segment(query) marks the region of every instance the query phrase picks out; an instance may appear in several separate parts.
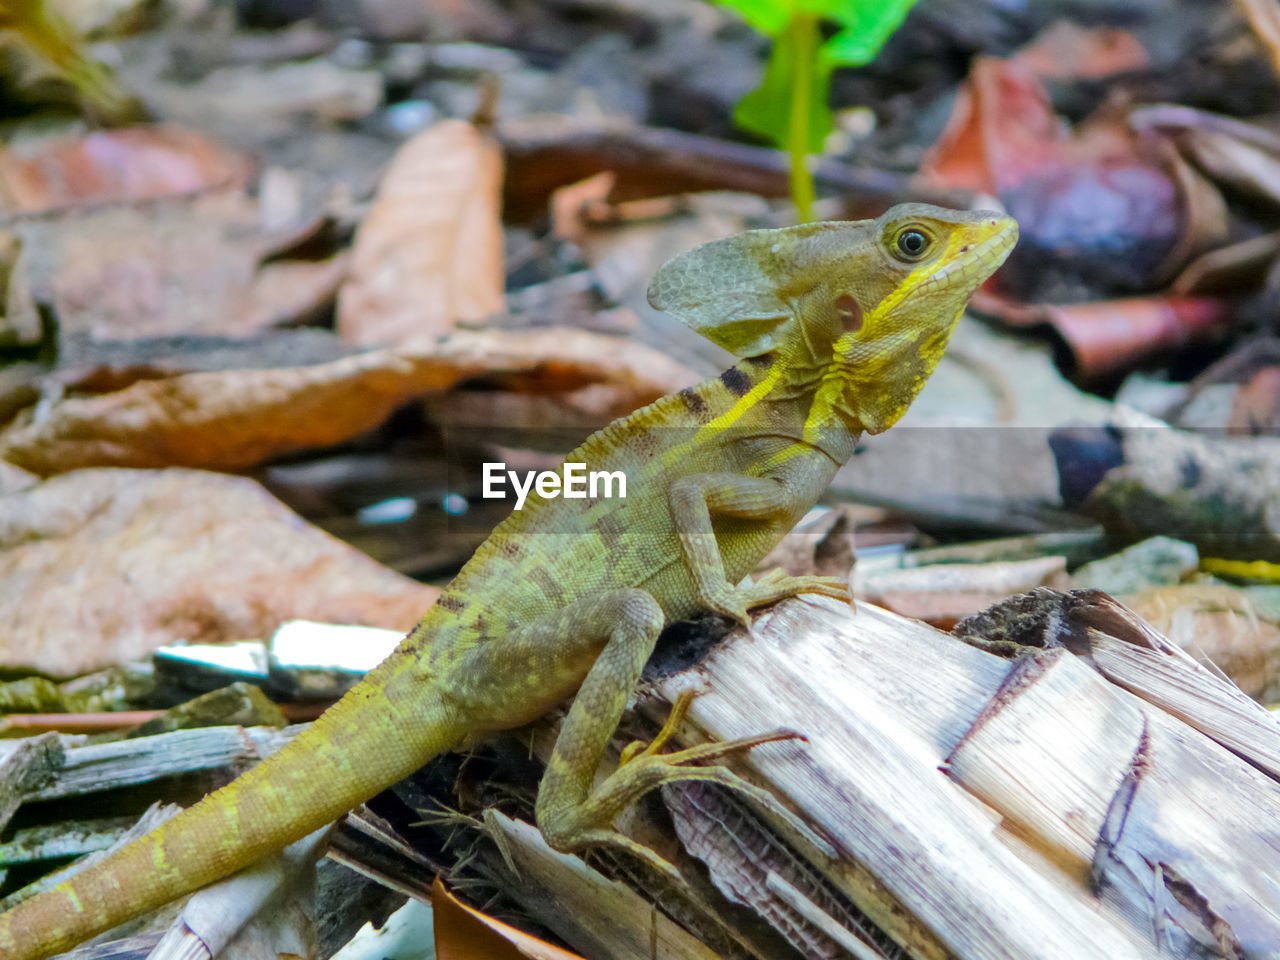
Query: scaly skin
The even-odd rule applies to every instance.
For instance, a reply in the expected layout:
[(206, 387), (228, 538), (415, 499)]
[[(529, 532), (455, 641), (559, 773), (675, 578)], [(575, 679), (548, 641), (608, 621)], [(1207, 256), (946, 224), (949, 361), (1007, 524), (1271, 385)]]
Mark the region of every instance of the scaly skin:
[(750, 626), (749, 609), (806, 591), (847, 598), (847, 586), (827, 578), (765, 578), (751, 587), (734, 587), (818, 499), (863, 432), (881, 432), (901, 416), (932, 372), (970, 294), (1006, 258), (1018, 231), (1009, 218), (902, 204), (875, 221), (815, 224), (742, 234), (695, 249), (663, 266), (650, 289), (650, 299), (743, 359), (719, 377), (658, 401), (593, 435), (566, 460), (627, 473), (627, 499), (543, 499), (536, 496), (499, 526), (397, 650), (300, 737), (250, 771), (126, 848), (0, 917), (0, 958), (38, 960), (227, 875), (308, 834), (468, 737), (527, 724), (576, 692), (538, 794), (538, 827), (554, 848), (575, 852), (600, 843), (622, 846), (668, 873), (666, 861), (614, 831), (613, 818), (640, 794), (666, 781), (712, 779), (765, 798), (722, 766), (694, 766), (769, 739), (765, 737), (665, 754), (629, 748), (619, 769), (593, 790), (592, 778), (663, 623), (711, 608)]

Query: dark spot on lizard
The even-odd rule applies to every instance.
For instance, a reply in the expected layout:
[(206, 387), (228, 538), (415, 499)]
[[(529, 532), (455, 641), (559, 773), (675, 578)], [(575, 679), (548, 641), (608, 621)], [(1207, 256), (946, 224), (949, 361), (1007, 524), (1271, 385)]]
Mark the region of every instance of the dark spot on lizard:
[(730, 392), (739, 397), (743, 396), (751, 389), (751, 378), (741, 370), (736, 367), (730, 367), (721, 373), (719, 378), (722, 383)]
[(678, 392), (677, 396), (689, 411), (696, 417), (701, 417), (705, 415), (708, 409), (706, 401), (691, 388), (687, 388)]
[(771, 368), (775, 360), (774, 354), (770, 353), (763, 354), (746, 358), (746, 362), (756, 367), (763, 369)]
[(1188, 455), (1180, 461), (1180, 468), (1181, 478), (1184, 486), (1189, 488), (1197, 486), (1200, 482), (1202, 473), (1201, 468), (1197, 461), (1192, 456)]
[(634, 453), (643, 458), (651, 458), (660, 452), (658, 438), (650, 431), (646, 429), (638, 432), (627, 442)]
[(860, 330), (863, 324), (863, 310), (856, 298), (850, 294), (844, 294), (836, 299), (834, 306), (840, 319), (842, 329), (847, 333), (854, 333)]
[(557, 605), (562, 604), (566, 600), (563, 588), (543, 566), (537, 566), (529, 574), (530, 578), (539, 588), (547, 600)]
[(439, 598), (437, 602), (439, 606), (446, 610), (455, 613), (459, 613), (467, 606), (465, 601), (457, 597), (449, 595), (444, 595)]
[(514, 559), (518, 557), (520, 553), (520, 547), (518, 543), (512, 540), (505, 540), (500, 545), (500, 549), (503, 555), (510, 559)]
[(617, 512), (606, 513), (599, 517), (595, 524), (595, 530), (604, 545), (612, 551), (622, 543), (625, 534), (625, 530), (616, 513)]

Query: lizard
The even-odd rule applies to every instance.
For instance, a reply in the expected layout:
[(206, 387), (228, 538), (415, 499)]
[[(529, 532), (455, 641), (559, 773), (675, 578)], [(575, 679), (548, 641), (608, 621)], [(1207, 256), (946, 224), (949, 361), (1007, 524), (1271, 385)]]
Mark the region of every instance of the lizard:
[(937, 364), (971, 294), (1005, 259), (1017, 239), (1017, 223), (1000, 214), (900, 203), (875, 220), (819, 222), (747, 232), (698, 246), (661, 266), (648, 290), (651, 305), (673, 314), (738, 359), (718, 377), (658, 400), (592, 435), (565, 459), (593, 470), (625, 471), (628, 497), (571, 499), (533, 495), (493, 531), (398, 648), (301, 734), (253, 768), (129, 845), (0, 915), (0, 958), (42, 960), (152, 908), (225, 877), (341, 816), (439, 754), (492, 732), (526, 725), (572, 697), (538, 790), (534, 818), (551, 848), (573, 854), (601, 844), (621, 847), (677, 879), (674, 866), (613, 828), (614, 818), (641, 794), (663, 783), (689, 779), (714, 780), (763, 800), (772, 796), (731, 771), (724, 758), (790, 732), (659, 752), (686, 705), (678, 701), (654, 742), (627, 746), (620, 766), (594, 787), (592, 780), (665, 623), (711, 610), (751, 629), (751, 610), (798, 594), (813, 593), (851, 601), (847, 583), (831, 577), (746, 576), (817, 501), (863, 435), (885, 431), (903, 415)]

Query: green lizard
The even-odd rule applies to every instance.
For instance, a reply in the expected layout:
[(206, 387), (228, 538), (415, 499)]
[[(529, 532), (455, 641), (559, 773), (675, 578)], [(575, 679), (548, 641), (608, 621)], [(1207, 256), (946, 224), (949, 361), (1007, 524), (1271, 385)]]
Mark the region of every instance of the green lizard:
[(883, 432), (903, 414), (935, 367), (970, 294), (1002, 263), (1016, 240), (1017, 225), (1007, 217), (906, 204), (870, 221), (817, 223), (747, 233), (700, 246), (661, 267), (650, 289), (650, 299), (741, 359), (717, 378), (668, 396), (597, 432), (566, 459), (591, 469), (626, 472), (627, 499), (550, 499), (534, 496), (498, 527), (396, 651), (290, 744), (235, 780), (119, 852), (0, 916), (0, 958), (30, 960), (50, 956), (144, 911), (224, 877), (331, 821), (442, 752), (477, 735), (527, 724), (576, 692), (537, 795), (536, 820), (550, 846), (569, 853), (604, 843), (624, 847), (662, 871), (675, 872), (661, 857), (613, 830), (614, 817), (638, 796), (666, 781), (709, 778), (750, 793), (764, 793), (711, 761), (778, 736), (772, 735), (661, 754), (656, 750), (678, 720), (679, 708), (649, 748), (627, 748), (622, 766), (593, 789), (593, 777), (663, 624), (710, 608), (750, 628), (749, 610), (805, 591), (847, 599), (847, 585), (829, 578), (771, 576), (746, 586), (735, 586), (815, 503), (862, 433)]

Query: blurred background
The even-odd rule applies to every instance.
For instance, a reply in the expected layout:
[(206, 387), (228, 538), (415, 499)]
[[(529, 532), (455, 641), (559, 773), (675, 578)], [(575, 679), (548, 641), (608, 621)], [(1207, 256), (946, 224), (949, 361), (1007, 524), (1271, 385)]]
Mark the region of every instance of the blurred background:
[[(882, 813), (904, 830), (856, 849), (873, 903), (889, 888), (934, 900), (887, 905), (852, 948), (827, 936), (854, 913), (827, 879), (707, 794), (689, 802), (733, 837), (681, 862), (701, 886), (693, 908), (622, 858), (607, 867), (689, 928), (687, 952), (657, 950), (658, 909), (578, 864), (542, 875), (509, 871), (511, 850), (538, 844), (528, 823), (493, 832), (497, 808), (530, 821), (547, 725), (437, 760), (338, 833), (335, 857), (447, 911), (466, 911), (434, 879), (442, 869), (463, 898), (595, 956), (995, 956), (989, 944), (1079, 922), (1065, 949), (1045, 939), (1042, 956), (1129, 956), (1085, 945), (1108, 934), (1099, 889), (1120, 890), (1136, 956), (1251, 956), (1275, 943), (1274, 823), (1275, 727), (1258, 705), (1280, 700), (1280, 1), (1244, 0), (0, 0), (0, 738), (73, 730), (61, 774), (9, 792), (45, 803), (1, 804), (0, 893), (8, 896), (56, 862), (110, 845), (154, 796), (192, 798), (258, 757), (243, 730), (217, 761), (184, 747), (162, 767), (122, 760), (111, 793), (69, 775), (85, 732), (143, 756), (165, 738), (121, 739), (180, 727), (272, 725), (312, 717), (400, 639), (513, 504), (481, 497), (483, 462), (541, 471), (611, 420), (723, 370), (730, 355), (647, 304), (646, 285), (661, 263), (696, 244), (752, 228), (875, 216), (901, 200), (1010, 212), (1022, 227), (1018, 249), (978, 294), (935, 375), (900, 426), (865, 441), (819, 505), (761, 566), (852, 578), (860, 615), (819, 643), (858, 669), (796, 668), (845, 692), (849, 767), (883, 792)], [(1034, 684), (1006, 696), (1007, 665), (953, 640), (1009, 655), (1051, 630), (1130, 656), (1166, 686), (1142, 710), (1081, 666), (1091, 696), (1039, 708), (1044, 727), (992, 724)], [(1009, 744), (1044, 748), (1043, 781), (1015, 773), (1033, 800), (977, 812), (949, 751), (1011, 726)], [(323, 892), (323, 956), (396, 906), (386, 889), (343, 873)], [(830, 915), (798, 920), (771, 885), (751, 912), (710, 889), (742, 864), (799, 886)], [(1179, 719), (1220, 708), (1243, 765), (1183, 726), (1149, 749), (1168, 702)], [(694, 662), (725, 630), (705, 622), (668, 629), (655, 660)], [(679, 846), (654, 796), (626, 827), (667, 856)], [(1013, 871), (993, 895), (991, 862), (1036, 862), (1046, 850), (1059, 900)], [(1063, 826), (1040, 838), (1017, 817), (1061, 797)], [(915, 804), (942, 782), (961, 808), (954, 821)], [(651, 735), (656, 717), (645, 693), (626, 735)], [(846, 793), (850, 837), (875, 818)], [(1028, 590), (1101, 590), (1122, 600), (1172, 643), (1099, 594)], [(950, 631), (949, 636), (870, 609), (864, 600)], [(311, 931), (310, 919), (278, 911), (265, 922)], [(596, 928), (626, 932), (639, 947), (626, 954)], [(955, 823), (981, 839), (957, 857)], [(1061, 786), (1101, 784), (1086, 800)], [(519, 956), (561, 956), (540, 943)], [(1193, 746), (1211, 760), (1176, 763)], [(1068, 755), (1089, 775), (1063, 775)]]

